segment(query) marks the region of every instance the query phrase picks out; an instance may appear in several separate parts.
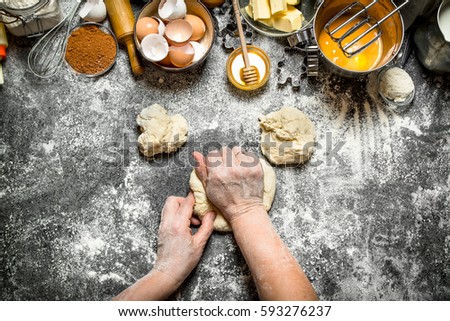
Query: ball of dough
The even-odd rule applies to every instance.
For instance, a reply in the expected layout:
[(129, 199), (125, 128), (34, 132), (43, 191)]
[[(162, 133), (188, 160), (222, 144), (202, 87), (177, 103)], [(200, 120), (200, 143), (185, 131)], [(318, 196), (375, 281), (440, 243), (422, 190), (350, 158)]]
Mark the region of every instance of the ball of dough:
[(389, 99), (393, 100), (395, 102), (404, 102), (411, 94), (414, 90), (414, 84), (412, 79), (406, 71), (398, 67), (394, 67), (389, 69), (383, 73), (380, 82), (380, 89), (383, 95)]
[[(228, 232), (232, 231), (231, 226), (221, 213), (209, 200), (206, 195), (206, 193), (202, 183), (196, 174), (194, 169), (190, 177), (190, 187), (194, 194), (195, 198), (194, 212), (201, 220), (206, 213), (213, 211), (217, 214), (214, 223), (214, 227), (215, 231)], [(263, 205), (267, 212), (270, 209), (274, 198), (276, 186), (276, 176), (273, 168), (262, 159), (259, 160), (262, 166), (264, 176), (263, 183)]]
[(315, 134), (314, 125), (307, 116), (296, 108), (288, 107), (283, 107), (279, 110), (271, 113), (265, 116), (260, 116), (260, 126), (262, 130), (261, 139), (261, 148), (262, 152), (269, 160), (272, 164), (300, 164), (306, 162), (311, 156), (314, 150)]
[(149, 107), (143, 109), (137, 117), (137, 122), (142, 132), (138, 139), (139, 150), (146, 156), (150, 158), (157, 154), (164, 153), (170, 153), (175, 151), (183, 145), (187, 140), (188, 124), (184, 117), (179, 114), (173, 116), (169, 116), (164, 108), (158, 104), (154, 104)]

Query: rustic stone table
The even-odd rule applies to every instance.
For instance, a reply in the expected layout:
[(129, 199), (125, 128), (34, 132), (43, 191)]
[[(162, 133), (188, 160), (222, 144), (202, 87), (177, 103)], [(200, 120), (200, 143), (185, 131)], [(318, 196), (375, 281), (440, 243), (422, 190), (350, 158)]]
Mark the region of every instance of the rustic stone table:
[[(224, 144), (240, 144), (259, 153), (258, 115), (274, 111), (285, 105), (295, 106), (310, 117), (317, 129), (317, 149), (310, 163), (299, 167), (277, 167), (277, 193), (270, 216), (278, 232), (306, 271), (322, 300), (450, 300), (449, 136), (450, 126), (450, 77), (430, 74), (422, 68), (413, 53), (405, 67), (414, 79), (417, 95), (409, 109), (397, 114), (381, 102), (374, 87), (375, 75), (355, 80), (339, 78), (322, 69), (318, 79), (302, 79), (299, 90), (277, 85), (277, 71), (273, 67), (270, 81), (264, 89), (251, 93), (239, 91), (228, 83), (224, 68), (228, 53), (218, 38), (204, 66), (186, 74), (166, 74), (147, 64), (145, 74), (137, 79), (131, 75), (126, 53), (122, 47), (115, 66), (107, 75), (94, 79), (78, 77), (64, 67), (54, 79), (40, 80), (27, 71), (27, 56), (33, 41), (11, 38), (8, 61), (4, 65), (6, 83), (0, 90), (2, 117), (2, 212), (0, 221), (2, 234), (2, 281), (0, 300), (107, 300), (148, 272), (154, 264), (160, 212), (168, 195), (186, 195), (192, 163), (190, 152)], [(255, 300), (257, 296), (249, 270), (231, 234), (214, 233), (196, 270), (172, 298), (178, 300)], [(156, 102), (166, 107), (170, 113), (181, 113), (189, 122), (189, 141), (179, 152), (150, 161), (141, 156), (136, 145), (138, 134), (135, 119), (140, 110)], [(255, 35), (254, 43), (268, 52), (274, 66), (282, 58), (284, 42)], [(221, 27), (225, 25), (224, 16), (216, 15)], [(136, 12), (141, 4), (133, 3)]]

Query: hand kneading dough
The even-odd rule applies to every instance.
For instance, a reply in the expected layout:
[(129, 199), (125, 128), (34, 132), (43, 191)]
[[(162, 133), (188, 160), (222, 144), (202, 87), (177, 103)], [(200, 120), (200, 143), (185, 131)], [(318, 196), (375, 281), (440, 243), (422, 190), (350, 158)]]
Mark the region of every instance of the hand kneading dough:
[[(215, 231), (228, 232), (232, 231), (231, 227), (220, 211), (212, 204), (206, 196), (206, 193), (202, 183), (196, 174), (194, 169), (190, 177), (190, 186), (194, 194), (195, 198), (194, 213), (201, 219), (209, 212), (213, 211), (217, 214), (214, 223), (214, 227)], [(276, 186), (276, 177), (273, 168), (262, 159), (260, 159), (264, 175), (263, 205), (267, 212), (270, 209), (274, 198)]]
[(261, 141), (261, 148), (262, 152), (269, 160), (272, 164), (300, 164), (306, 162), (311, 156), (314, 150), (315, 132), (314, 126), (307, 116), (296, 108), (288, 107), (283, 107), (279, 110), (271, 113), (265, 116), (260, 116), (260, 127), (262, 128)]
[(163, 107), (158, 104), (154, 104), (149, 107), (143, 109), (137, 117), (137, 124), (139, 125), (142, 132), (138, 139), (139, 150), (146, 156), (150, 158), (157, 154), (164, 153), (170, 153), (175, 151), (183, 145), (187, 140), (188, 125), (186, 119), (179, 114), (172, 116), (167, 115), (167, 111)]

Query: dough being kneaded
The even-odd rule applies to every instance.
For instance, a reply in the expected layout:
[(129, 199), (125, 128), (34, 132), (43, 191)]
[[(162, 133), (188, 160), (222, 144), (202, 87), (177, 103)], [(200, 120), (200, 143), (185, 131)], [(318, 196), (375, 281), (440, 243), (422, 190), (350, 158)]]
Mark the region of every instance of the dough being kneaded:
[(300, 164), (306, 162), (311, 156), (314, 150), (315, 134), (314, 125), (306, 115), (296, 108), (288, 107), (283, 107), (279, 110), (268, 114), (264, 116), (260, 116), (260, 126), (262, 130), (261, 139), (261, 148), (262, 152), (269, 160), (272, 164)]
[(175, 151), (183, 145), (187, 141), (188, 125), (186, 119), (179, 114), (173, 116), (169, 116), (164, 108), (158, 104), (154, 104), (142, 110), (136, 120), (142, 132), (138, 139), (139, 150), (146, 156), (150, 158), (154, 157), (154, 155), (162, 153), (170, 153)]
[[(214, 230), (222, 232), (229, 232), (233, 230), (230, 225), (223, 215), (209, 200), (206, 195), (206, 193), (202, 183), (196, 174), (194, 169), (191, 174), (189, 183), (195, 197), (194, 213), (201, 219), (209, 212), (216, 212), (216, 217), (214, 223)], [(275, 195), (276, 185), (276, 176), (273, 168), (262, 159), (259, 160), (262, 166), (264, 176), (263, 181), (263, 204), (266, 211), (270, 210)]]

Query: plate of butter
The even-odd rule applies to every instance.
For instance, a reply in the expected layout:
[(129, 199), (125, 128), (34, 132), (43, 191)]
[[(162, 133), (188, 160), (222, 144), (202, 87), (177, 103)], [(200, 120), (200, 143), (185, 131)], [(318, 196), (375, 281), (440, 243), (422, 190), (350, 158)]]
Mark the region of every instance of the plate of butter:
[(295, 33), (306, 27), (313, 19), (315, 12), (315, 0), (239, 0), (240, 11), (246, 22), (255, 30), (267, 36), (274, 37), (286, 37)]

